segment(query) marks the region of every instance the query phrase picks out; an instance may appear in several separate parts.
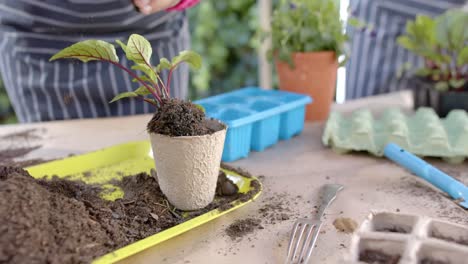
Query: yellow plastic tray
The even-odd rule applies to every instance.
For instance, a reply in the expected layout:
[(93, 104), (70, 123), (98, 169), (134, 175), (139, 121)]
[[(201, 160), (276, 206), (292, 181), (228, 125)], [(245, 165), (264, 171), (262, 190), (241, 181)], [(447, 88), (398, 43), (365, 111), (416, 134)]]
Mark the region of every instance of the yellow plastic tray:
[[(151, 146), (148, 141), (139, 141), (118, 145), (82, 155), (75, 156), (30, 167), (26, 169), (33, 177), (41, 178), (45, 175), (50, 176), (66, 177), (71, 180), (78, 179), (90, 184), (100, 184), (105, 188), (113, 191), (111, 192), (107, 191), (103, 198), (113, 200), (123, 197), (124, 193), (120, 188), (108, 183), (114, 179), (119, 179), (127, 175), (133, 175), (141, 172), (145, 172), (149, 173), (154, 166)], [(220, 211), (216, 209), (175, 226), (116, 250), (93, 261), (94, 264), (114, 263), (158, 244), (169, 239), (239, 208), (256, 198), (260, 195), (261, 189), (254, 195), (253, 199), (245, 202), (233, 201), (233, 207), (224, 211)], [(226, 173), (238, 186), (241, 193), (249, 192), (250, 188), (250, 183), (254, 178), (245, 177), (237, 173), (223, 169)]]

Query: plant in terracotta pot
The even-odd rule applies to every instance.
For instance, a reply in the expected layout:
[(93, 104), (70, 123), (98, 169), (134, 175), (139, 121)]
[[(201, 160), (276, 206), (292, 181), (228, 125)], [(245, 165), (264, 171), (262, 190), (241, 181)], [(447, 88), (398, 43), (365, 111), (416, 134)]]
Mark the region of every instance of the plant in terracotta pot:
[(328, 116), (335, 92), (336, 78), (338, 64), (338, 57), (344, 53), (344, 45), (348, 38), (344, 31), (344, 24), (340, 19), (339, 9), (334, 1), (322, 0), (294, 0), (290, 1), (283, 1), (273, 13), (271, 27), (272, 50), (276, 63), (280, 89), (301, 93), (308, 94), (313, 98), (313, 103), (307, 107), (306, 120), (325, 120)]
[[(203, 208), (212, 202), (215, 195), (217, 181), (227, 126), (216, 120), (205, 118), (205, 113), (200, 107), (190, 102), (177, 99), (170, 97), (170, 81), (173, 71), (182, 63), (187, 63), (193, 68), (198, 69), (201, 65), (201, 58), (197, 53), (190, 51), (183, 51), (177, 56), (171, 59), (161, 58), (159, 64), (154, 66), (151, 63), (152, 48), (149, 42), (142, 36), (133, 33), (129, 39), (127, 44), (117, 41), (128, 59), (135, 64), (129, 69), (120, 64), (114, 45), (100, 40), (86, 40), (72, 45), (55, 54), (50, 60), (63, 59), (76, 59), (87, 62), (96, 60), (113, 64), (129, 74), (141, 86), (132, 92), (127, 92), (116, 95), (112, 102), (125, 98), (134, 97), (155, 107), (155, 114), (146, 126), (151, 141), (159, 184), (161, 189), (171, 203), (180, 210), (194, 210)], [(168, 78), (165, 82), (161, 76), (161, 71), (168, 70)], [(133, 70), (140, 70), (143, 74), (139, 76)]]
[(448, 10), (443, 14), (435, 18), (422, 15), (418, 15), (414, 21), (409, 21), (406, 26), (406, 33), (397, 39), (398, 43), (403, 47), (420, 56), (424, 59), (424, 67), (412, 71), (412, 65), (407, 65), (403, 68), (409, 76), (410, 84), (414, 94), (414, 107), (428, 106), (434, 108), (439, 115), (443, 117), (453, 109), (468, 109), (468, 13), (460, 10)]

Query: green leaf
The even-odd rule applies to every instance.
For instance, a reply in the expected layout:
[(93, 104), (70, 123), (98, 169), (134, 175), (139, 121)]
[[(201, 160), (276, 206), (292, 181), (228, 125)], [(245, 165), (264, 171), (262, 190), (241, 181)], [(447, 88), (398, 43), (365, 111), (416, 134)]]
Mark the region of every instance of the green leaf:
[(121, 99), (125, 98), (134, 97), (138, 97), (139, 95), (137, 93), (133, 92), (123, 92), (125, 93), (121, 93), (114, 97), (110, 102), (111, 103), (112, 103)]
[(49, 61), (53, 61), (59, 59), (63, 59), (72, 58), (81, 60), (82, 62), (86, 62), (96, 60), (115, 62), (119, 61), (118, 57), (117, 57), (115, 48), (112, 44), (99, 40), (86, 40), (74, 44), (60, 51), (51, 57)]
[(205, 113), (206, 113), (206, 110), (202, 105), (198, 104), (194, 104), (195, 106)]
[(159, 72), (164, 69), (170, 69), (172, 66), (171, 62), (167, 59), (165, 58), (161, 58), (160, 61), (159, 65), (156, 66), (156, 71)]
[(465, 80), (463, 79), (458, 80), (456, 79), (453, 79), (449, 80), (450, 87), (452, 87), (456, 89), (458, 89), (464, 86), (465, 84)]
[(155, 82), (156, 82), (157, 78), (157, 76), (155, 72), (149, 66), (141, 64), (136, 64), (131, 67), (131, 69), (136, 70), (142, 71), (148, 78)]
[(116, 43), (119, 44), (123, 51), (126, 53), (127, 48), (126, 44), (125, 44), (121, 41), (120, 40), (116, 40)]
[(401, 46), (411, 51), (415, 50), (416, 45), (415, 44), (408, 36), (401, 36), (397, 38), (397, 43)]
[(465, 46), (458, 55), (457, 60), (457, 65), (460, 66), (467, 64), (468, 64), (468, 46)]
[(126, 57), (137, 64), (143, 64), (145, 65), (150, 63), (150, 61), (152, 53), (152, 49), (151, 45), (148, 40), (146, 40), (143, 36), (136, 34), (132, 34), (128, 40), (126, 48), (123, 48), (126, 54)]
[(418, 69), (415, 73), (416, 75), (421, 76), (428, 76), (432, 74), (433, 73), (431, 69), (425, 68), (422, 68)]
[(439, 91), (448, 91), (449, 87), (449, 86), (448, 82), (442, 81), (440, 81), (435, 84), (434, 88)]
[(121, 93), (114, 97), (110, 102), (111, 103), (112, 103), (121, 99), (125, 98), (129, 98), (141, 96), (145, 96), (151, 94), (151, 93), (145, 86), (141, 86), (132, 92), (127, 92)]
[(173, 66), (178, 64), (182, 62), (185, 62), (190, 65), (190, 67), (196, 70), (202, 67), (202, 60), (201, 56), (197, 53), (193, 51), (187, 50), (184, 51), (181, 51), (178, 56), (174, 57), (172, 60), (172, 64)]
[(134, 93), (141, 96), (145, 96), (151, 94), (151, 93), (145, 86), (141, 86), (135, 90), (134, 89)]
[[(138, 77), (143, 81), (147, 82), (151, 82), (151, 80), (145, 75), (141, 76)], [(133, 81), (131, 82), (136, 82), (134, 83), (140, 82), (135, 78), (131, 80)]]

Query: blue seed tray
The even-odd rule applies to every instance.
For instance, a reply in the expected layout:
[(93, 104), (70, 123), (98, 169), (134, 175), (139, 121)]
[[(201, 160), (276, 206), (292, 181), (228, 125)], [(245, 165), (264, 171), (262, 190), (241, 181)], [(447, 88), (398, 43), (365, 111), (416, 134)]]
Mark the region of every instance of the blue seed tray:
[(249, 87), (196, 101), (194, 103), (200, 104), (205, 108), (207, 116), (218, 119), (224, 122), (228, 127), (222, 159), (224, 162), (234, 161), (241, 158), (247, 157), (251, 150), (258, 151), (262, 151), (266, 148), (275, 144), (280, 140), (286, 140), (299, 133), (303, 130), (305, 114), (305, 106), (313, 101), (311, 98), (305, 95), (281, 91), (271, 90), (265, 90), (253, 87)]

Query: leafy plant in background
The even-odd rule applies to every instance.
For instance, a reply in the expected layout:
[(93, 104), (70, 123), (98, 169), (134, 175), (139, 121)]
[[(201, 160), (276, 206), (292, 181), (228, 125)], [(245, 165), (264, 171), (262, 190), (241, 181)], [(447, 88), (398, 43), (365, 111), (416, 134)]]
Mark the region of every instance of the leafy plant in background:
[(196, 76), (191, 76), (190, 95), (194, 99), (235, 89), (243, 86), (256, 85), (258, 81), (257, 45), (259, 38), (259, 27), (257, 1), (252, 0), (221, 1), (217, 0), (204, 0), (196, 7), (188, 11), (192, 35), (192, 48), (201, 54), (204, 59), (204, 64)]
[[(423, 78), (428, 81), (435, 83), (434, 88), (440, 91), (455, 90), (464, 88), (468, 80), (468, 13), (460, 10), (449, 10), (438, 17), (434, 18), (422, 15), (418, 15), (414, 21), (409, 21), (406, 26), (406, 34), (399, 37), (397, 40), (400, 45), (423, 58), (425, 63), (423, 68), (417, 69), (414, 74)], [(411, 65), (406, 65), (404, 70), (411, 68)]]
[[(334, 51), (337, 57), (345, 54), (345, 44), (348, 38), (344, 31), (345, 24), (340, 18), (339, 8), (335, 1), (323, 0), (283, 0), (280, 5), (274, 12), (272, 18), (272, 27), (270, 35), (272, 39), (272, 47), (271, 52), (276, 53), (280, 60), (291, 62), (291, 53), (296, 52)], [(351, 19), (350, 23), (357, 23)]]

